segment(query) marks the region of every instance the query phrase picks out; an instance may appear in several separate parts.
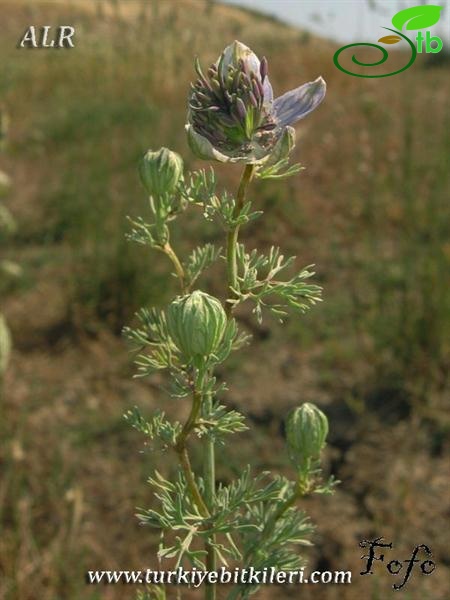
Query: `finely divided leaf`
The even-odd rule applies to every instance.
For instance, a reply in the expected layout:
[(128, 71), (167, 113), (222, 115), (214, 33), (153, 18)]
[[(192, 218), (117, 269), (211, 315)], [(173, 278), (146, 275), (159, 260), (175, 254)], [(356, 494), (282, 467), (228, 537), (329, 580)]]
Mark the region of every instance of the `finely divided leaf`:
[(186, 271), (190, 287), (196, 281), (203, 271), (213, 264), (218, 257), (221, 251), (221, 248), (217, 249), (211, 244), (207, 244), (201, 247), (198, 247), (193, 250), (186, 263)]

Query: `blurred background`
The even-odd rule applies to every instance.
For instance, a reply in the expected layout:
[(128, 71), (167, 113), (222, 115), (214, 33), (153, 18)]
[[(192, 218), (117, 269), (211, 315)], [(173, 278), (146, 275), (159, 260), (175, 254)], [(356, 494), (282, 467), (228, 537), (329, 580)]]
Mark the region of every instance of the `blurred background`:
[[(249, 461), (254, 469), (290, 473), (283, 442), (283, 421), (289, 409), (305, 400), (317, 403), (328, 414), (331, 430), (325, 468), (342, 481), (334, 497), (315, 497), (302, 502), (317, 526), (313, 548), (305, 550), (311, 569), (354, 571), (351, 586), (269, 587), (254, 598), (383, 599), (391, 596), (395, 579), (379, 564), (372, 576), (360, 577), (365, 564), (358, 541), (382, 536), (395, 544), (390, 559), (407, 560), (418, 543), (430, 545), (437, 568), (428, 578), (416, 568), (401, 596), (405, 600), (443, 600), (449, 597), (449, 458), (450, 258), (449, 165), (450, 135), (448, 46), (440, 55), (419, 55), (413, 67), (397, 76), (371, 80), (347, 76), (334, 67), (331, 57), (343, 42), (359, 38), (351, 14), (361, 11), (362, 40), (376, 41), (380, 24), (387, 26), (399, 3), (386, 15), (386, 2), (333, 2), (334, 21), (319, 2), (286, 1), (277, 21), (274, 1), (242, 2), (247, 8), (205, 0), (105, 0), (52, 2), (1, 0), (0, 38), (1, 170), (10, 177), (11, 189), (1, 198), (1, 346), (5, 355), (10, 330), (11, 352), (3, 377), (0, 430), (0, 596), (1, 600), (120, 599), (135, 597), (133, 586), (86, 586), (86, 570), (156, 568), (157, 533), (140, 527), (134, 515), (137, 506), (150, 506), (154, 500), (146, 480), (155, 467), (169, 475), (174, 469), (172, 458), (152, 452), (121, 417), (135, 403), (148, 415), (158, 406), (181, 419), (188, 409), (161, 391), (164, 379), (133, 380), (132, 359), (120, 332), (141, 305), (164, 305), (177, 291), (166, 257), (126, 242), (126, 215), (145, 215), (145, 198), (135, 167), (144, 150), (165, 145), (182, 153), (188, 169), (204, 166), (188, 150), (184, 134), (186, 98), (196, 53), (207, 66), (236, 38), (268, 58), (275, 95), (322, 75), (329, 85), (325, 103), (298, 127), (295, 157), (307, 170), (283, 183), (256, 183), (251, 197), (266, 214), (242, 232), (246, 245), (265, 250), (275, 243), (298, 258), (298, 267), (316, 263), (317, 280), (324, 288), (324, 302), (302, 318), (291, 318), (283, 328), (269, 317), (257, 328), (244, 310), (239, 317), (254, 335), (254, 344), (234, 356), (222, 371), (230, 389), (223, 400), (245, 413), (252, 433), (237, 436), (219, 459), (218, 476), (226, 482)], [(26, 28), (31, 26), (70, 24), (77, 28), (74, 50), (20, 50), (15, 46)], [(222, 244), (221, 231), (187, 213), (182, 226), (174, 229), (174, 243), (181, 255), (201, 240)], [(206, 274), (201, 284), (213, 294), (224, 295), (223, 273), (220, 266)], [(220, 184), (234, 190), (240, 169), (217, 167)], [(392, 61), (406, 63), (400, 50)]]

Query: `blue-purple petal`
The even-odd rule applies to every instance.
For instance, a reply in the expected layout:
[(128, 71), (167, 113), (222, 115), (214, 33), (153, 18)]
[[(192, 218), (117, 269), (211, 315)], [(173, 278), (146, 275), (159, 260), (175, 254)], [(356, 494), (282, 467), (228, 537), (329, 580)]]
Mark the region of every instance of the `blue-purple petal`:
[(217, 61), (216, 64), (220, 70), (221, 78), (226, 79), (228, 72), (228, 68), (230, 65), (237, 67), (239, 60), (243, 60), (247, 67), (249, 72), (252, 71), (259, 74), (260, 61), (254, 52), (244, 44), (236, 40), (233, 43), (226, 47), (221, 56)]
[(265, 106), (271, 105), (273, 101), (273, 89), (268, 77), (265, 77), (264, 82), (262, 83), (264, 94), (264, 102)]
[(321, 103), (325, 96), (326, 90), (326, 84), (322, 77), (318, 77), (315, 81), (307, 83), (276, 98), (273, 104), (274, 115), (278, 122), (282, 126), (291, 125), (306, 116), (316, 108)]
[(265, 166), (270, 166), (274, 165), (280, 161), (287, 159), (295, 146), (295, 129), (287, 125), (283, 130), (274, 147), (270, 153), (263, 162)]

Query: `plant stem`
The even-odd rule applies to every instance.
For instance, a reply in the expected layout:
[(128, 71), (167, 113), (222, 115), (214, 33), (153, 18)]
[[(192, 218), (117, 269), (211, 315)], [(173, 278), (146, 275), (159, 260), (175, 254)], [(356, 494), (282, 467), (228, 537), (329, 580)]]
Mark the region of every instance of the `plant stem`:
[[(208, 437), (205, 443), (204, 477), (205, 485), (205, 499), (203, 499), (195, 480), (186, 445), (187, 438), (196, 426), (203, 398), (201, 391), (194, 388), (192, 408), (188, 418), (180, 433), (176, 442), (175, 447), (188, 486), (189, 492), (201, 515), (207, 518), (209, 517), (214, 505), (215, 489), (215, 456), (214, 441)], [(213, 534), (205, 543), (206, 554), (206, 567), (208, 571), (216, 571), (216, 559), (214, 547), (215, 537)], [(207, 585), (205, 587), (205, 600), (216, 600), (216, 584)], [(205, 400), (210, 408), (211, 405), (211, 398), (208, 396)]]
[(277, 522), (289, 508), (293, 506), (295, 503), (302, 495), (301, 491), (297, 487), (290, 497), (285, 500), (285, 501), (278, 509), (273, 515), (266, 523), (261, 535), (261, 540), (262, 540), (271, 535), (275, 527)]
[(189, 435), (195, 427), (201, 407), (202, 395), (198, 390), (194, 390), (193, 397), (193, 402), (190, 414), (182, 430), (179, 435), (175, 445), (175, 451), (177, 452), (181, 466), (183, 470), (191, 497), (202, 516), (209, 517), (209, 511), (203, 499), (196, 483), (193, 471), (191, 465), (186, 445), (186, 441)]
[(175, 269), (176, 274), (179, 280), (181, 290), (182, 294), (187, 293), (186, 276), (182, 265), (178, 257), (172, 247), (168, 240), (164, 245), (160, 247), (163, 252), (167, 255), (172, 262)]
[(191, 496), (199, 511), (203, 517), (207, 518), (209, 517), (209, 513), (196, 483), (193, 471), (191, 465), (188, 452), (185, 446), (182, 450), (177, 450), (182, 468), (184, 473)]
[[(230, 297), (231, 299), (235, 293), (232, 290), (237, 288), (238, 281), (237, 280), (238, 275), (237, 270), (237, 261), (236, 257), (239, 229), (239, 224), (230, 229), (227, 236), (227, 263), (228, 285)], [(236, 219), (243, 207), (245, 202), (247, 188), (253, 176), (255, 167), (251, 164), (247, 164), (242, 174), (237, 194), (236, 203), (233, 214)], [(228, 301), (225, 307), (228, 315), (231, 315), (232, 309), (232, 304)]]
[[(273, 532), (277, 522), (289, 508), (293, 506), (298, 499), (304, 495), (305, 490), (298, 485), (294, 490), (290, 497), (287, 498), (279, 507), (265, 525), (258, 541), (258, 546), (253, 545), (246, 557), (246, 564), (250, 565), (254, 557), (255, 552)], [(233, 598), (232, 594), (229, 598)]]
[[(210, 513), (214, 511), (215, 491), (215, 443), (212, 438), (206, 437), (204, 444), (204, 471), (205, 493), (205, 502)], [(214, 547), (215, 541), (215, 536), (213, 535), (205, 542), (205, 549), (207, 553), (206, 560), (206, 567), (208, 571), (216, 571), (216, 555)], [(205, 600), (216, 600), (216, 584), (207, 584), (205, 588)], [(211, 398), (209, 394), (205, 400), (207, 404), (207, 410), (211, 408)]]

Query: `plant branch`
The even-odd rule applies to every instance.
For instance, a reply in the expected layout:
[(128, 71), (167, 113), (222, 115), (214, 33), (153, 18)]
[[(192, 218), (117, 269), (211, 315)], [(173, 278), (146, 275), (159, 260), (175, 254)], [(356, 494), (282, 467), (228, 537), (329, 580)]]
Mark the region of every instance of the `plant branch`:
[(201, 407), (202, 395), (198, 390), (194, 389), (193, 396), (193, 401), (191, 411), (189, 416), (179, 435), (175, 445), (175, 451), (177, 452), (181, 466), (183, 470), (191, 497), (202, 516), (206, 518), (210, 516), (209, 511), (198, 488), (191, 465), (186, 445), (187, 438), (196, 426), (199, 413)]
[(278, 521), (288, 509), (292, 507), (299, 498), (305, 495), (306, 490), (301, 485), (297, 484), (297, 485), (292, 493), (277, 509), (270, 519), (268, 519), (261, 533), (258, 543), (258, 547), (253, 546), (247, 556), (247, 564), (251, 564), (255, 551), (259, 547), (263, 545), (264, 541), (272, 535)]
[[(239, 225), (236, 225), (229, 230), (227, 237), (227, 263), (228, 285), (230, 298), (234, 295), (233, 290), (237, 288), (237, 256), (236, 258), (239, 229)], [(234, 218), (238, 217), (245, 203), (246, 193), (248, 186), (252, 179), (255, 170), (255, 166), (251, 164), (247, 164), (242, 174), (237, 194), (236, 204), (234, 208)], [(232, 304), (228, 300), (225, 307), (229, 317), (232, 311)]]
[[(184, 473), (190, 494), (198, 509), (203, 517), (208, 518), (214, 507), (215, 487), (215, 465), (214, 442), (210, 437), (206, 441), (204, 470), (205, 492), (205, 500), (204, 500), (196, 483), (193, 471), (191, 465), (186, 445), (187, 438), (197, 425), (202, 401), (202, 394), (198, 389), (194, 389), (192, 408), (189, 416), (178, 437), (175, 447), (182, 468)], [(216, 536), (212, 535), (205, 543), (206, 557), (206, 569), (209, 571), (215, 571), (216, 567), (216, 558), (214, 546)], [(205, 585), (205, 600), (216, 600), (216, 585)], [(206, 401), (211, 402), (210, 397)]]
[(183, 267), (177, 255), (173, 249), (169, 241), (168, 241), (162, 246), (160, 246), (161, 251), (165, 253), (169, 258), (173, 264), (177, 277), (179, 281), (182, 294), (186, 294), (188, 292), (185, 272)]
[(261, 536), (261, 541), (268, 537), (272, 534), (277, 522), (289, 508), (293, 506), (298, 499), (303, 495), (302, 491), (298, 488), (296, 488), (289, 498), (285, 500), (270, 519), (266, 523), (263, 529)]
[[(215, 492), (215, 442), (210, 436), (206, 436), (205, 442), (204, 467), (205, 495), (205, 500), (210, 513), (214, 512)], [(207, 553), (206, 558), (206, 569), (209, 571), (216, 571), (216, 553), (214, 548), (215, 536), (212, 534), (205, 544), (205, 549)], [(205, 586), (205, 600), (216, 600), (216, 587), (213, 583)], [(207, 403), (207, 409), (211, 410), (211, 398), (209, 394), (205, 400)]]

